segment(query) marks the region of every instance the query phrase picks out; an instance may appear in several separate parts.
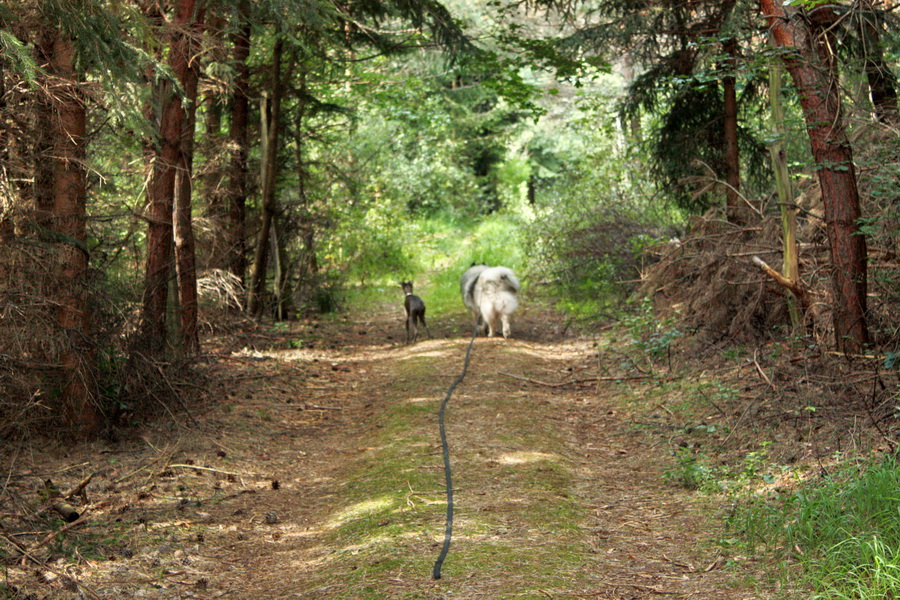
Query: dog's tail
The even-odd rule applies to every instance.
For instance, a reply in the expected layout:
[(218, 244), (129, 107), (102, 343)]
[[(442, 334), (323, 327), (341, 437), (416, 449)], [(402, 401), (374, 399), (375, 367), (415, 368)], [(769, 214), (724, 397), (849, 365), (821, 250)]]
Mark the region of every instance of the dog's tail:
[(512, 293), (516, 293), (520, 290), (520, 285), (518, 280), (514, 273), (511, 269), (504, 267), (495, 267), (484, 274), (485, 281), (493, 281), (499, 290)]

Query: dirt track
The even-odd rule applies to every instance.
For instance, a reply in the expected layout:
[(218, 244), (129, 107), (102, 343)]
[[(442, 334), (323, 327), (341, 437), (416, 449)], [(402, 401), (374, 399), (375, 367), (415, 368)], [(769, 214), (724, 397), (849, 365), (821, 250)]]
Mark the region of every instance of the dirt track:
[[(213, 391), (206, 409), (194, 415), (198, 426), (149, 428), (114, 445), (35, 451), (22, 447), (4, 457), (9, 476), (6, 493), (24, 503), (47, 477), (66, 490), (91, 472), (86, 520), (34, 555), (10, 569), (7, 583), (38, 598), (76, 598), (76, 589), (93, 598), (410, 598), (414, 599), (589, 598), (672, 598), (729, 599), (766, 597), (744, 584), (754, 565), (721, 552), (719, 524), (699, 496), (667, 484), (662, 477), (672, 458), (664, 436), (664, 415), (632, 414), (626, 396), (641, 393), (649, 383), (600, 381), (594, 340), (561, 336), (562, 324), (526, 309), (517, 317), (513, 339), (477, 339), (468, 375), (451, 400), (447, 415), (456, 493), (455, 536), (439, 582), (430, 577), (444, 529), (443, 477), (436, 421), (438, 404), (460, 369), (468, 340), (461, 323), (432, 323), (434, 339), (402, 347), (402, 324), (395, 311), (319, 327), (317, 343), (298, 349), (249, 349), (231, 354), (212, 370)], [(21, 538), (23, 547), (33, 547), (37, 537)], [(310, 330), (303, 330), (295, 339), (309, 339)]]

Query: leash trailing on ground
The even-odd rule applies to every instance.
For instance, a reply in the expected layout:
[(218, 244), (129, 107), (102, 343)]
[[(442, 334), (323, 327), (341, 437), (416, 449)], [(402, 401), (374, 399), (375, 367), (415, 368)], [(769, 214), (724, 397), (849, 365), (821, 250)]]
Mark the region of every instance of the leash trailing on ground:
[(441, 568), (449, 550), (452, 536), (453, 514), (453, 490), (449, 451), (444, 422), (445, 408), (455, 388), (465, 377), (469, 364), (471, 351), (478, 331), (477, 321), (470, 342), (466, 352), (463, 369), (461, 373), (451, 385), (441, 404), (439, 414), (439, 425), (445, 474), (445, 480), (447, 500), (447, 511), (445, 535), (442, 549), (435, 563), (433, 570), (433, 580), (441, 579)]

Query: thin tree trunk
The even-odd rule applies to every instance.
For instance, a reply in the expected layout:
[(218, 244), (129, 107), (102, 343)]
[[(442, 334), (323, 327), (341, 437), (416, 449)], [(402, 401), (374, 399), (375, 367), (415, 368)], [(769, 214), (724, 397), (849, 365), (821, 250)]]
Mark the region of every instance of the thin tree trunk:
[[(150, 355), (164, 354), (167, 331), (166, 321), (169, 280), (171, 275), (174, 238), (173, 225), (176, 175), (179, 168), (183, 163), (181, 137), (185, 119), (185, 113), (181, 101), (170, 84), (165, 83), (161, 95), (161, 111), (159, 123), (159, 140), (154, 157), (151, 177), (148, 187), (148, 245), (143, 306), (143, 340)], [(179, 0), (173, 21), (170, 26), (170, 65), (177, 79), (183, 83), (186, 79), (189, 57), (187, 33), (194, 15), (196, 0)]]
[[(0, 207), (0, 244), (12, 243), (15, 237), (15, 231), (13, 222), (11, 200), (4, 199), (4, 205)], [(0, 56), (0, 114), (6, 114), (7, 105), (6, 96), (6, 73), (7, 67), (5, 61)], [(9, 148), (9, 134), (4, 130), (0, 130), (0, 163), (9, 164), (10, 153)], [(0, 193), (5, 197), (12, 197), (9, 172), (4, 168), (0, 173)], [(5, 263), (0, 260), (0, 278), (4, 278), (7, 272)], [(0, 20), (0, 26), (4, 25)]]
[(740, 169), (738, 139), (738, 112), (736, 88), (736, 80), (734, 73), (736, 66), (737, 44), (735, 38), (730, 38), (724, 42), (724, 51), (728, 57), (725, 65), (728, 72), (723, 79), (724, 107), (724, 131), (726, 178), (726, 209), (728, 221), (739, 224), (746, 222), (746, 209), (740, 195)]
[(276, 40), (273, 52), (273, 79), (269, 110), (262, 110), (265, 128), (264, 143), (264, 155), (262, 175), (263, 182), (262, 191), (261, 222), (251, 274), (247, 307), (249, 314), (257, 314), (262, 304), (265, 287), (268, 259), (270, 232), (276, 209), (275, 192), (277, 176), (279, 128), (281, 105), (281, 63), (283, 48), (283, 42), (280, 38)]
[(858, 224), (861, 213), (852, 152), (843, 122), (832, 48), (833, 44), (827, 34), (834, 15), (830, 7), (820, 7), (806, 15), (794, 10), (786, 13), (779, 0), (760, 0), (760, 7), (769, 21), (770, 31), (776, 46), (784, 49), (783, 60), (796, 86), (803, 110), (825, 209), (825, 222), (830, 243), (834, 297), (833, 318), (836, 346), (840, 352), (859, 352), (869, 341), (866, 318), (867, 294), (867, 253), (865, 236), (860, 232)]
[(181, 41), (179, 50), (183, 53), (183, 73), (178, 73), (188, 104), (187, 108), (182, 107), (185, 112), (180, 144), (181, 164), (176, 174), (174, 228), (175, 262), (179, 295), (181, 347), (186, 354), (193, 354), (199, 351), (198, 314), (198, 301), (195, 244), (192, 222), (192, 181), (197, 92), (199, 73), (199, 61), (194, 59), (199, 48), (199, 37), (203, 22), (203, 9), (199, 10), (193, 22), (191, 29)]
[(229, 225), (228, 220), (228, 192), (225, 185), (227, 164), (224, 160), (226, 143), (221, 131), (222, 121), (222, 110), (221, 97), (216, 92), (209, 92), (205, 99), (205, 140), (202, 144), (202, 151), (206, 157), (205, 173), (203, 179), (203, 191), (205, 210), (211, 225), (212, 233), (209, 244), (207, 263), (209, 267), (223, 270), (228, 268)]
[(87, 174), (86, 169), (86, 113), (74, 65), (74, 49), (72, 41), (61, 32), (53, 42), (50, 71), (58, 80), (53, 97), (56, 118), (51, 120), (53, 127), (52, 177), (54, 226), (59, 238), (59, 325), (66, 337), (66, 345), (60, 357), (65, 379), (62, 394), (65, 416), (71, 430), (81, 437), (91, 437), (99, 433), (103, 418), (96, 402), (96, 356), (90, 342), (91, 322), (87, 287), (88, 253), (86, 227)]
[(243, 283), (245, 279), (246, 263), (245, 230), (245, 209), (247, 193), (249, 143), (248, 139), (249, 109), (249, 66), (247, 62), (250, 50), (249, 2), (243, 1), (239, 6), (240, 30), (233, 37), (233, 55), (236, 73), (232, 104), (230, 139), (233, 149), (229, 167), (230, 179), (228, 188), (229, 240), (227, 269)]
[[(799, 255), (797, 241), (797, 226), (793, 187), (790, 179), (783, 141), (786, 131), (783, 106), (781, 98), (782, 82), (782, 66), (779, 59), (775, 58), (770, 65), (770, 84), (769, 89), (772, 125), (775, 138), (769, 147), (781, 215), (783, 242), (783, 261), (782, 274), (795, 285), (799, 285)], [(806, 307), (801, 305), (800, 299), (793, 292), (789, 292), (788, 307), (792, 327), (795, 332), (800, 332)]]
[(300, 258), (299, 270), (301, 286), (306, 286), (300, 291), (311, 291), (318, 283), (318, 266), (316, 248), (316, 229), (314, 216), (307, 192), (307, 184), (308, 174), (306, 166), (304, 151), (304, 137), (303, 128), (306, 115), (307, 81), (305, 66), (301, 66), (299, 103), (297, 110), (296, 154), (298, 181), (298, 191), (300, 214), (300, 231), (303, 247)]
[[(217, 86), (207, 90), (203, 101), (205, 116), (205, 134), (202, 138), (200, 150), (206, 157), (202, 186), (204, 210), (211, 225), (206, 263), (209, 268), (228, 269), (228, 195), (225, 183), (228, 164), (226, 159), (228, 155), (226, 137), (222, 131), (222, 122), (224, 103), (224, 95)], [(206, 36), (208, 41), (204, 50), (208, 55), (210, 61), (226, 65), (228, 59), (225, 44), (224, 32), (227, 22), (215, 7), (210, 6), (207, 13)]]

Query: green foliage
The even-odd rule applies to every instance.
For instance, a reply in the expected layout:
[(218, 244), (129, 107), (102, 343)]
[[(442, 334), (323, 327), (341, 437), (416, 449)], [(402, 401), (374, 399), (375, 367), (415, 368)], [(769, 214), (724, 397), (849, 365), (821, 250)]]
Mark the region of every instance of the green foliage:
[(521, 236), (521, 225), (513, 215), (495, 213), (478, 222), (467, 224), (444, 224), (443, 232), (432, 249), (431, 257), (423, 266), (432, 274), (429, 292), (433, 301), (429, 304), (429, 311), (433, 305), (438, 312), (462, 310), (459, 287), (461, 274), (473, 264), (503, 265), (512, 268), (518, 275), (523, 285), (527, 286), (527, 252)]
[(669, 483), (693, 490), (701, 488), (713, 477), (713, 470), (699, 459), (689, 447), (683, 446), (677, 449), (675, 453), (675, 466), (664, 472), (664, 479)]
[(36, 79), (41, 68), (36, 63), (28, 47), (24, 44), (15, 36), (4, 30), (0, 30), (0, 55), (5, 63), (14, 71), (21, 75), (29, 85), (34, 85)]
[(777, 559), (797, 561), (803, 574), (802, 583), (815, 591), (814, 598), (879, 598), (892, 597), (900, 593), (900, 557), (897, 550), (900, 546), (900, 522), (897, 518), (897, 503), (900, 498), (900, 468), (895, 457), (890, 456), (861, 465), (847, 464), (830, 474), (822, 472), (821, 478), (803, 483), (795, 489), (764, 497), (753, 497), (740, 504), (729, 525), (740, 533), (750, 548), (762, 548)]
[(647, 169), (640, 157), (623, 151), (622, 132), (615, 126), (614, 113), (620, 82), (609, 76), (576, 96), (580, 109), (559, 123), (560, 114), (543, 119), (534, 129), (528, 143), (532, 182), (535, 187), (534, 203), (522, 208), (532, 216), (527, 235), (536, 262), (546, 279), (552, 281), (565, 301), (563, 308), (578, 314), (598, 314), (616, 312), (634, 288), (633, 282), (638, 279), (641, 253), (648, 243), (674, 229), (681, 219), (679, 213), (661, 206), (653, 200), (655, 191), (650, 181), (640, 174)]
[[(762, 484), (772, 484), (779, 469), (770, 464), (769, 451), (770, 442), (763, 442), (758, 449), (747, 452), (742, 461), (735, 465), (710, 466), (709, 461), (700, 451), (689, 444), (680, 445), (674, 452), (675, 460), (674, 466), (664, 472), (663, 477), (668, 483), (689, 489), (713, 493), (725, 493), (738, 500), (746, 498), (749, 491)], [(715, 425), (701, 423), (684, 426), (680, 431), (681, 435), (706, 436), (715, 434), (718, 429)]]
[(645, 297), (641, 302), (639, 310), (624, 317), (621, 321), (630, 333), (630, 340), (633, 346), (643, 353), (653, 359), (661, 359), (668, 356), (672, 342), (684, 334), (675, 327), (676, 320), (674, 316), (660, 321), (656, 317), (651, 298)]

